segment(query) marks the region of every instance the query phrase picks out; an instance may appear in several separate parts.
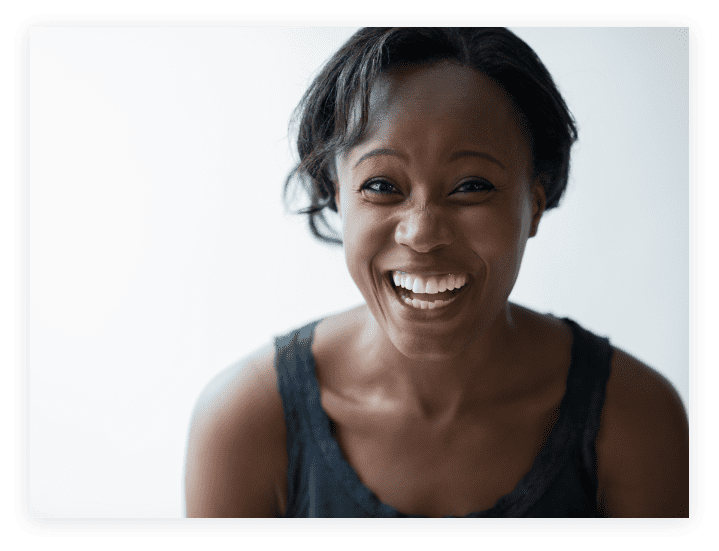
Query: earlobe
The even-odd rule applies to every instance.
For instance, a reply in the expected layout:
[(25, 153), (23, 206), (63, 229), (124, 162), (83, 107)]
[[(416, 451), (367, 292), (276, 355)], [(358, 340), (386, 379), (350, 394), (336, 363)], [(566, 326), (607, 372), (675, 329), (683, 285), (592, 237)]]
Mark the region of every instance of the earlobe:
[(331, 191), (333, 195), (333, 200), (337, 208), (338, 215), (341, 211), (340, 204), (340, 200), (339, 187), (337, 174), (336, 159), (326, 167), (325, 174), (325, 183), (329, 183), (331, 187)]
[(337, 213), (341, 216), (341, 208), (339, 188), (337, 182), (333, 180), (331, 183), (332, 183), (333, 193), (333, 199), (337, 209)]
[(532, 192), (532, 220), (529, 237), (534, 237), (537, 233), (539, 223), (546, 207), (546, 194), (541, 176), (534, 181)]

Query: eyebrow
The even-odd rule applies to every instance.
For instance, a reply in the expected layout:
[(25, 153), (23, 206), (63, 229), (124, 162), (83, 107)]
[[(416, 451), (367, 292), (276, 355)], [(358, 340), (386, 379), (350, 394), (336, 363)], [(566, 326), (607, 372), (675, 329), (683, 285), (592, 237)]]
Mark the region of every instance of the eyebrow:
[(503, 169), (506, 170), (503, 164), (498, 160), (492, 156), (487, 153), (477, 151), (469, 150), (464, 150), (462, 151), (456, 152), (451, 155), (448, 160), (450, 162), (463, 157), (473, 156), (483, 158), (495, 163)]
[(394, 150), (389, 148), (378, 148), (374, 149), (363, 155), (360, 158), (354, 166), (355, 168), (361, 163), (365, 160), (372, 157), (388, 155), (397, 157), (401, 159), (405, 159), (405, 156)]
[[(448, 163), (461, 158), (473, 156), (486, 159), (498, 165), (504, 170), (506, 170), (503, 164), (498, 160), (487, 153), (470, 150), (464, 150), (453, 153), (448, 159)], [(355, 165), (355, 168), (366, 159), (378, 156), (393, 156), (401, 159), (406, 160), (406, 157), (400, 153), (390, 148), (376, 148), (361, 156)]]

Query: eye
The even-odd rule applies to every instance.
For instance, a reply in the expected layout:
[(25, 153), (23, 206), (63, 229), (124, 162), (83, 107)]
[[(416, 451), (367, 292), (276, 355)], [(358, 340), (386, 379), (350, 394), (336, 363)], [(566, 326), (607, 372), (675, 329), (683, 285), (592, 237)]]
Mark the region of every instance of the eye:
[(379, 179), (375, 179), (367, 182), (362, 186), (361, 191), (368, 191), (373, 194), (382, 195), (387, 195), (394, 194), (399, 192), (396, 187), (387, 180)]
[(464, 182), (459, 186), (455, 189), (453, 193), (470, 193), (485, 192), (492, 191), (496, 189), (494, 185), (487, 181), (482, 179), (473, 179)]

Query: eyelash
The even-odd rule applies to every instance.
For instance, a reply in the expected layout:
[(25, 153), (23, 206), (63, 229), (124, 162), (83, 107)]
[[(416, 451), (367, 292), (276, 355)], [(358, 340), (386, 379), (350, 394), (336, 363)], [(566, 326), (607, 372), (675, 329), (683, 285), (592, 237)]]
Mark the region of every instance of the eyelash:
[[(386, 180), (378, 179), (374, 180), (367, 181), (361, 188), (360, 191), (369, 191), (378, 195), (389, 195), (398, 192), (393, 184), (392, 184)], [(485, 189), (477, 190), (479, 192), (493, 191), (497, 188), (489, 182), (479, 179), (471, 180), (465, 182), (451, 193), (459, 193), (459, 189), (471, 184), (478, 184), (485, 187)], [(382, 191), (376, 190), (370, 187), (377, 184), (382, 184), (391, 186), (396, 191)]]

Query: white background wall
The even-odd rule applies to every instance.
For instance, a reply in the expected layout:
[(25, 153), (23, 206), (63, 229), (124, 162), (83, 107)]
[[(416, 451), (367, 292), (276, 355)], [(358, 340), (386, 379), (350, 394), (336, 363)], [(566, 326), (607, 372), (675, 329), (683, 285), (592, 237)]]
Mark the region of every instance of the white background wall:
[[(189, 417), (199, 391), (214, 374), (278, 334), (363, 300), (345, 269), (342, 251), (313, 241), (302, 219), (284, 214), (280, 200), (283, 181), (294, 162), (286, 132), (291, 112), (321, 64), (354, 32), (353, 28), (66, 26), (32, 26), (25, 35), (23, 112), (24, 144), (24, 406), (28, 513), (41, 517), (181, 517), (183, 457)], [(568, 192), (561, 207), (545, 215), (537, 238), (530, 240), (512, 300), (558, 316), (569, 316), (656, 368), (672, 381), (687, 404), (689, 352), (689, 237), (688, 52), (685, 28), (513, 28), (538, 53), (554, 77), (579, 125)]]

